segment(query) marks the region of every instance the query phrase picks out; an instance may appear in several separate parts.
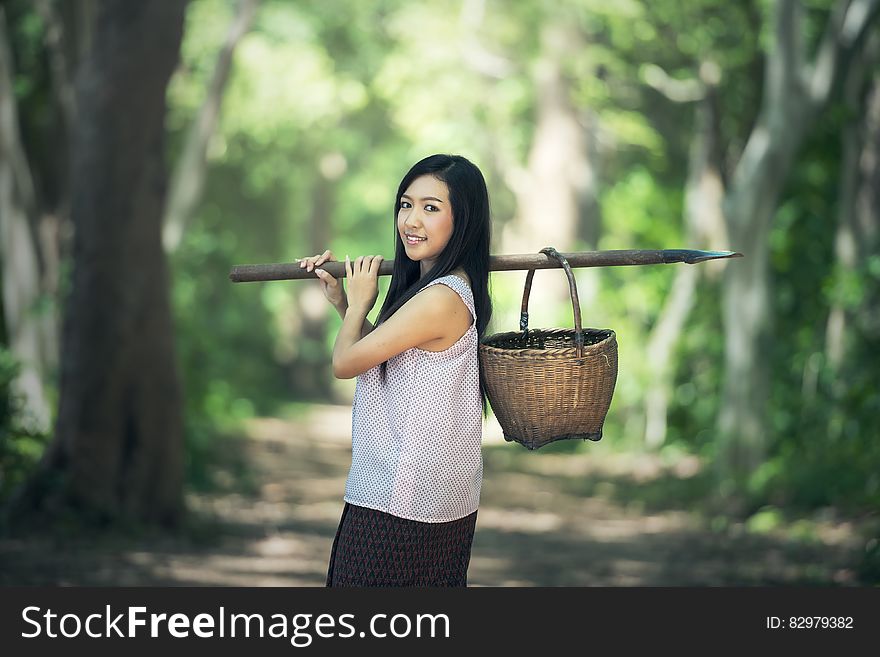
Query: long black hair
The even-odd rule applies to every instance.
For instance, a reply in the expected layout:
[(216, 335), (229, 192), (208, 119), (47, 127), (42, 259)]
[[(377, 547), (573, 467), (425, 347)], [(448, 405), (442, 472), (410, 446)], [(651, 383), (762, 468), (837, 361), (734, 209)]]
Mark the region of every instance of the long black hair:
[[(488, 287), (491, 228), (489, 197), (484, 177), (478, 168), (466, 158), (457, 155), (437, 154), (425, 158), (413, 165), (401, 181), (395, 198), (394, 217), (395, 252), (392, 276), (388, 292), (376, 321), (377, 325), (389, 317), (429, 283), (462, 267), (469, 277), (474, 299), (478, 339), (482, 339), (491, 318), (492, 308)], [(453, 218), (453, 230), (448, 243), (432, 268), (421, 277), (419, 262), (411, 260), (407, 255), (397, 227), (401, 198), (413, 181), (424, 175), (431, 175), (447, 185)], [(487, 397), (482, 364), (478, 359), (483, 416), (487, 415)], [(380, 365), (381, 378), (384, 383), (387, 361)]]

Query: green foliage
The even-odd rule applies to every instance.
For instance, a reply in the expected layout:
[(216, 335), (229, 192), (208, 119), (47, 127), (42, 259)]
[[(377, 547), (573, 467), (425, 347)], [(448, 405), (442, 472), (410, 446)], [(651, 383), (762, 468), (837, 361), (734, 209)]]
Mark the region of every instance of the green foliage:
[(756, 503), (765, 500), (800, 508), (834, 506), (855, 511), (880, 506), (880, 447), (876, 441), (880, 431), (880, 372), (870, 364), (880, 362), (880, 338), (855, 320), (849, 327), (847, 338), (848, 357), (840, 370), (835, 370), (826, 357), (826, 333), (830, 307), (837, 302), (856, 320), (862, 307), (870, 307), (880, 296), (880, 280), (871, 274), (871, 258), (859, 270), (842, 270), (835, 258), (833, 236), (840, 205), (841, 127), (853, 116), (832, 109), (806, 144), (791, 179), (770, 238), (775, 297), (772, 343), (768, 352), (774, 371), (771, 392), (771, 416), (773, 439), (767, 461), (752, 482), (751, 494)]
[[(387, 1), (369, 9), (331, 2), (309, 7), (269, 1), (261, 10), (253, 31), (242, 41), (225, 99), (221, 129), (215, 140), (207, 200), (175, 261), (175, 296), (190, 415), (223, 424), (252, 412), (266, 412), (285, 400), (290, 335), (282, 330), (303, 284), (227, 285), (220, 274), (237, 262), (280, 261), (305, 254), (320, 194), (329, 190), (332, 231), (329, 246), (338, 256), (392, 252), (392, 193), (407, 164), (432, 151), (463, 152), (482, 166), (489, 181), (498, 232), (517, 209), (505, 168), (525, 163), (534, 134), (537, 104), (533, 73), (561, 42), (546, 38), (544, 26), (581, 44), (562, 60), (574, 106), (597, 117), (604, 142), (600, 174), (601, 248), (664, 248), (682, 245), (683, 194), (694, 119), (693, 105), (670, 102), (653, 86), (659, 72), (678, 82), (694, 79), (706, 61), (719, 67), (720, 144), (727, 176), (738, 159), (759, 106), (767, 3), (732, 5), (715, 0), (692, 3), (603, 3), (571, 0), (549, 7), (538, 3), (486, 4), (480, 17), (431, 5)], [(832, 299), (856, 309), (876, 288), (876, 274), (834, 270), (830, 236), (837, 202), (838, 127), (825, 122), (802, 156), (770, 237), (774, 282), (770, 454), (744, 491), (753, 510), (774, 504), (867, 504), (876, 499), (875, 457), (869, 438), (876, 425), (870, 414), (877, 406), (872, 377), (855, 365), (845, 392), (836, 391), (822, 361), (825, 318)], [(613, 269), (577, 275), (586, 289), (584, 310), (592, 324), (612, 327), (619, 333), (621, 374), (605, 430), (616, 445), (640, 449), (646, 378), (644, 346), (671, 288), (673, 267)], [(677, 347), (667, 442), (713, 461), (724, 349), (718, 276), (701, 278), (689, 320)], [(170, 123), (176, 144), (198, 106), (232, 6), (218, 1), (195, 3), (190, 10), (183, 66), (172, 86)], [(510, 330), (502, 319), (518, 302), (522, 284), (508, 277), (492, 284), (497, 313), (492, 330)], [(813, 43), (827, 14), (827, 3), (809, 7), (809, 40)], [(331, 315), (325, 344), (295, 358), (306, 359), (329, 353), (339, 320)], [(804, 376), (817, 368), (813, 404), (804, 397)], [(877, 347), (863, 336), (853, 357), (873, 357)], [(837, 436), (834, 449), (814, 435), (816, 426)], [(337, 170), (328, 178), (321, 164), (333, 161)], [(570, 322), (570, 308), (559, 309), (559, 321)]]
[[(327, 247), (338, 256), (394, 252), (393, 193), (408, 165), (431, 152), (459, 152), (476, 162), (485, 173), (493, 205), (495, 243), (517, 212), (516, 170), (527, 166), (541, 100), (536, 80), (549, 58), (556, 57), (572, 108), (585, 126), (595, 127), (600, 249), (670, 248), (686, 246), (682, 214), (695, 117), (693, 102), (672, 102), (659, 89), (658, 80), (692, 83), (708, 63), (720, 70), (717, 97), (722, 175), (728, 181), (752, 128), (763, 92), (763, 51), (771, 37), (766, 27), (772, 3), (571, 0), (556, 2), (415, 3), (398, 0), (304, 3), (266, 0), (236, 51), (217, 132), (211, 140), (205, 197), (171, 261), (177, 349), (185, 391), (189, 482), (208, 487), (213, 460), (242, 421), (256, 414), (280, 414), (307, 402), (291, 380), (295, 373), (325, 373), (339, 319), (329, 311), (324, 335), (305, 337), (299, 330), (308, 283), (230, 284), (226, 275), (234, 264), (287, 261)], [(859, 510), (880, 505), (879, 372), (880, 346), (873, 309), (880, 303), (880, 255), (853, 271), (834, 265), (833, 237), (840, 201), (840, 130), (853, 111), (836, 105), (822, 120), (799, 156), (770, 233), (772, 334), (765, 353), (773, 368), (769, 396), (771, 439), (766, 460), (743, 489), (755, 531), (769, 531), (778, 524), (777, 509), (833, 505)], [(671, 290), (674, 267), (623, 267), (577, 273), (586, 324), (616, 329), (620, 346), (620, 376), (604, 434), (611, 448), (643, 449), (647, 342)], [(666, 449), (697, 454), (712, 468), (724, 359), (720, 276), (703, 276), (676, 352)], [(200, 0), (189, 3), (180, 65), (168, 92), (169, 164), (174, 164), (204, 96), (236, 6), (234, 0)], [(29, 148), (51, 152), (50, 72), (38, 16), (23, 1), (10, 2), (17, 69), (15, 85)], [(32, 466), (45, 438), (25, 435), (8, 407), (0, 425), (3, 486)], [(522, 289), (522, 276), (495, 276), (491, 285), (497, 312), (490, 330), (513, 330)], [(835, 302), (851, 313), (845, 363), (833, 372), (824, 354), (828, 313)], [(804, 41), (812, 48), (821, 35), (831, 0), (808, 2)], [(712, 491), (708, 474), (651, 493), (693, 500)], [(572, 321), (568, 305), (555, 314), (562, 326)], [(571, 443), (553, 449), (585, 451), (594, 445)], [(0, 386), (12, 376), (8, 358), (0, 372)], [(556, 246), (580, 251), (588, 242), (579, 234), (575, 244)], [(326, 306), (306, 309), (320, 317)]]
[(668, 422), (671, 442), (681, 445), (711, 461), (715, 450), (715, 419), (719, 411), (720, 397), (721, 368), (724, 352), (724, 337), (720, 299), (716, 291), (716, 283), (703, 279), (698, 287), (695, 305), (690, 316), (691, 320), (676, 350), (674, 384), (675, 393), (670, 405)]
[[(188, 476), (192, 484), (202, 486), (208, 483), (207, 467), (219, 436), (226, 432), (233, 432), (241, 421), (256, 414), (271, 413), (283, 387), (283, 377), (279, 367), (266, 366), (273, 362), (271, 319), (257, 288), (230, 285), (226, 276), (236, 262), (235, 255), (237, 237), (232, 230), (217, 223), (222, 215), (214, 204), (207, 204), (173, 260), (173, 300), (177, 337), (178, 359), (185, 389)], [(222, 197), (222, 190), (217, 190), (215, 199)]]
[(6, 500), (15, 489), (33, 470), (48, 443), (48, 435), (36, 431), (30, 427), (27, 421), (27, 409), (23, 406), (23, 401), (12, 389), (11, 385), (20, 367), (6, 347), (0, 345), (0, 501)]

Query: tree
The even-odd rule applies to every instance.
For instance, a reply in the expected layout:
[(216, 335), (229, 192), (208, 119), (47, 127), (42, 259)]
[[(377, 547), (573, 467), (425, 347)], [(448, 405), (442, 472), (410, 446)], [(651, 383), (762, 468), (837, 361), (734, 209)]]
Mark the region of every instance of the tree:
[(164, 160), (165, 91), (179, 54), (186, 0), (150, 3), (104, 0), (97, 13), (91, 50), (78, 78), (75, 92), (78, 115), (73, 131), (72, 162), (73, 281), (63, 312), (60, 406), (53, 440), (34, 475), (12, 500), (13, 518), (67, 507), (104, 522), (125, 515), (138, 520), (172, 525), (181, 519), (183, 463), (181, 393), (176, 367), (168, 291), (168, 273), (160, 236), (167, 179)]
[(20, 137), (18, 113), (13, 90), (13, 62), (4, 9), (0, 6), (0, 248), (2, 252), (3, 312), (10, 349), (20, 364), (20, 370), (12, 389), (22, 397), (30, 417), (28, 423), (37, 431), (48, 431), (51, 415), (44, 384), (52, 357), (51, 351), (55, 335), (53, 318), (37, 312), (42, 293), (41, 257), (37, 247), (36, 231), (37, 199), (26, 153)]
[(171, 189), (165, 211), (163, 223), (163, 241), (166, 251), (173, 252), (178, 247), (189, 222), (202, 195), (207, 168), (207, 153), (210, 140), (216, 129), (225, 88), (231, 71), (235, 48), (250, 27), (255, 15), (259, 0), (242, 0), (235, 18), (230, 26), (225, 42), (219, 54), (208, 90), (194, 122), (188, 132), (185, 145), (171, 180)]
[(777, 0), (772, 7), (771, 31), (772, 41), (765, 56), (764, 89), (759, 117), (748, 138), (723, 203), (730, 239), (730, 248), (745, 254), (746, 258), (727, 268), (723, 294), (723, 312), (725, 331), (725, 366), (721, 409), (718, 419), (720, 457), (718, 470), (723, 479), (742, 480), (764, 459), (768, 437), (767, 407), (769, 373), (766, 356), (770, 324), (769, 233), (785, 181), (803, 139), (839, 85), (840, 76), (848, 61), (863, 47), (867, 30), (876, 17), (880, 3), (876, 0), (845, 0), (835, 4), (814, 60), (808, 61), (807, 46), (802, 38), (803, 9), (799, 0)]
[[(572, 101), (571, 85), (564, 74), (563, 63), (583, 48), (583, 36), (571, 25), (558, 19), (545, 23), (541, 33), (541, 47), (534, 65), (533, 79), (535, 104), (534, 129), (525, 166), (507, 165), (507, 180), (517, 200), (516, 216), (504, 226), (500, 248), (502, 253), (526, 253), (538, 251), (545, 246), (571, 245), (578, 236), (579, 227), (593, 242), (597, 238), (599, 218), (596, 209), (595, 153), (591, 147), (594, 139), (591, 134), (597, 119), (586, 110), (577, 108)], [(560, 271), (541, 280), (541, 294), (530, 298), (530, 314), (540, 322), (546, 322), (550, 311), (561, 304), (571, 305), (569, 285)], [(581, 221), (581, 214), (588, 214), (590, 220)], [(580, 298), (588, 306), (589, 299)]]
[[(727, 241), (721, 210), (723, 191), (719, 137), (719, 105), (717, 89), (721, 71), (714, 62), (706, 61), (699, 68), (699, 79), (689, 81), (687, 94), (675, 94), (672, 89), (686, 86), (680, 82), (675, 85), (666, 77), (654, 85), (673, 101), (697, 100), (696, 123), (690, 151), (685, 195), (684, 220), (686, 231), (685, 244), (698, 245), (716, 250), (725, 250)], [(667, 431), (667, 415), (672, 389), (674, 351), (695, 301), (698, 277), (713, 271), (704, 267), (679, 266), (676, 270), (671, 288), (649, 337), (646, 350), (649, 381), (645, 395), (645, 444), (655, 449), (664, 443)]]
[[(29, 425), (41, 433), (48, 433), (53, 415), (48, 399), (55, 390), (59, 358), (60, 326), (58, 302), (63, 262), (69, 260), (71, 227), (69, 214), (70, 198), (69, 161), (70, 132), (76, 113), (72, 79), (89, 46), (94, 15), (94, 3), (56, 3), (49, 0), (35, 0), (32, 7), (8, 2), (8, 18), (0, 17), (0, 103), (3, 119), (0, 128), (0, 223), (4, 235), (0, 243), (3, 265), (3, 310), (10, 350), (20, 367), (17, 384)], [(11, 29), (37, 15), (42, 23), (41, 37), (47, 62), (31, 62), (31, 70), (16, 71), (15, 50), (28, 51), (26, 30)], [(15, 92), (20, 85), (30, 89), (20, 98)], [(27, 78), (26, 85), (15, 84)]]
[(839, 292), (834, 295), (827, 322), (825, 355), (831, 369), (837, 373), (842, 369), (848, 349), (847, 336), (854, 319), (865, 307), (859, 308), (860, 299), (853, 299), (851, 283), (866, 266), (870, 257), (877, 252), (877, 240), (880, 233), (880, 148), (880, 74), (866, 75), (866, 68), (877, 63), (880, 53), (880, 35), (875, 35), (871, 46), (849, 71), (845, 83), (845, 100), (853, 116), (842, 132), (843, 160), (841, 170), (839, 209), (835, 241), (835, 254), (838, 270)]

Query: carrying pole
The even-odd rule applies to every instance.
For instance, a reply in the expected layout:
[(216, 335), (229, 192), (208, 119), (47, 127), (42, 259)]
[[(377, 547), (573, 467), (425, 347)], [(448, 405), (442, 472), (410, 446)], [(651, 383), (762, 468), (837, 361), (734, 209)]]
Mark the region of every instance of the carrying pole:
[[(572, 268), (644, 265), (679, 263), (694, 264), (711, 260), (742, 257), (741, 253), (726, 251), (709, 251), (685, 249), (666, 249), (662, 250), (615, 250), (561, 253)], [(246, 282), (313, 279), (318, 277), (313, 271), (309, 272), (299, 266), (298, 262), (288, 263), (235, 265), (228, 276), (232, 282)], [(489, 271), (528, 270), (558, 268), (562, 266), (559, 261), (541, 253), (490, 256)], [(321, 268), (336, 278), (345, 278), (345, 263), (339, 260), (322, 263)], [(378, 276), (392, 275), (393, 261), (384, 260), (379, 267)]]

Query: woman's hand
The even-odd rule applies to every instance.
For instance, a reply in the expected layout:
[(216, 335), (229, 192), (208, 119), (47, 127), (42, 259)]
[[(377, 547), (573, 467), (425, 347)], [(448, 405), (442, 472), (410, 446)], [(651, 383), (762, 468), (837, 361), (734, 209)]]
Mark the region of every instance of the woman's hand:
[(348, 282), (347, 287), (349, 308), (368, 313), (375, 303), (378, 295), (378, 273), (383, 257), (378, 255), (376, 256), (359, 256), (351, 263), (347, 255), (345, 265)]
[(327, 272), (319, 267), (322, 264), (329, 261), (336, 261), (331, 251), (327, 250), (322, 254), (298, 260), (300, 267), (310, 271), (314, 270), (319, 279), (322, 291), (325, 297), (334, 307), (338, 308), (346, 303), (346, 294), (340, 281), (335, 278)]

